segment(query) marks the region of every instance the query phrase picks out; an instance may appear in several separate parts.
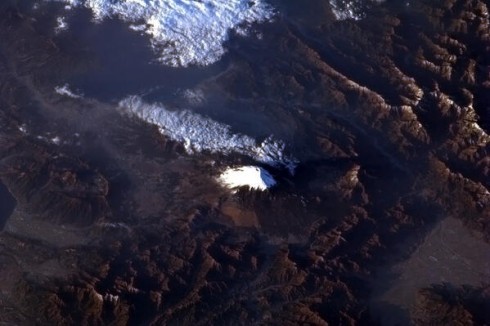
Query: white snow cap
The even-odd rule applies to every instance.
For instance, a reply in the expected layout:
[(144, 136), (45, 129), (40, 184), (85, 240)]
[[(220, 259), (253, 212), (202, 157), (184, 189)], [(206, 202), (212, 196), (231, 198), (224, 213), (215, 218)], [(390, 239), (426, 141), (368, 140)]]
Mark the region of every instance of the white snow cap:
[(231, 29), (243, 35), (247, 33), (246, 27), (256, 22), (264, 22), (270, 20), (274, 14), (273, 9), (262, 0), (50, 0), (65, 3), (71, 7), (78, 7), (83, 6), (92, 10), (95, 20), (100, 21), (109, 17), (117, 17), (131, 24), (133, 30), (144, 32), (151, 37), (153, 47), (158, 53), (160, 61), (165, 64), (172, 66), (207, 65), (218, 61), (225, 52), (223, 44), (228, 38)]
[(233, 152), (248, 156), (259, 162), (273, 166), (288, 168), (292, 174), (296, 165), (296, 160), (284, 154), (285, 143), (270, 137), (260, 143), (250, 136), (232, 133), (229, 126), (210, 119), (202, 115), (185, 110), (181, 111), (171, 111), (167, 109), (161, 104), (157, 103), (153, 104), (146, 103), (138, 96), (130, 96), (119, 102), (119, 109), (124, 113), (136, 116), (141, 119), (149, 123), (157, 125), (161, 133), (176, 141), (183, 143), (187, 152), (191, 154), (196, 152), (209, 151), (207, 152), (228, 154)]
[(230, 189), (235, 190), (240, 187), (247, 186), (252, 189), (263, 191), (269, 189), (275, 185), (276, 185), (276, 182), (271, 174), (263, 168), (255, 166), (243, 166), (235, 168), (228, 168), (220, 175), (218, 179), (221, 184)]

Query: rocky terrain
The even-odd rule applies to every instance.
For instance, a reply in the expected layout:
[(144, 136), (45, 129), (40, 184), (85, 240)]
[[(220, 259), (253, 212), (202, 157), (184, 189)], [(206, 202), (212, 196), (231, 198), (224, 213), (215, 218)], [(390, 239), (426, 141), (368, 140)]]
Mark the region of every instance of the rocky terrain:
[[(244, 189), (232, 194), (214, 179), (227, 164), (250, 163), (246, 156), (205, 153), (190, 156), (181, 144), (163, 136), (156, 126), (119, 114), (114, 103), (94, 98), (69, 98), (53, 91), (65, 80), (98, 68), (94, 51), (75, 38), (64, 38), (53, 31), (57, 16), (46, 10), (33, 10), (26, 2), (10, 0), (0, 3), (0, 180), (15, 200), (15, 209), (0, 225), (0, 322), (11, 325), (241, 325), (352, 325), (385, 323), (385, 315), (393, 315), (400, 324), (429, 325), (489, 325), (489, 270), (469, 267), (475, 274), (461, 279), (464, 284), (450, 283), (437, 277), (438, 282), (410, 287), (405, 305), (374, 307), (381, 272), (409, 259), (447, 218), (458, 220), (471, 238), (487, 250), (490, 237), (490, 33), (488, 6), (483, 0), (418, 0), (405, 3), (370, 3), (362, 20), (337, 20), (327, 1), (313, 0), (311, 20), (290, 1), (271, 1), (283, 15), (261, 28), (261, 38), (229, 39), (226, 67), (209, 78), (200, 79), (196, 87), (223, 100), (227, 107), (245, 107), (251, 115), (276, 122), (277, 135), (286, 140), (299, 163), (293, 176), (279, 169), (272, 172), (280, 184), (266, 193)], [(463, 241), (450, 256), (467, 250)], [(459, 260), (449, 261), (448, 269), (458, 269)], [(490, 257), (483, 249), (474, 262)], [(422, 268), (412, 273), (422, 275), (430, 270)]]

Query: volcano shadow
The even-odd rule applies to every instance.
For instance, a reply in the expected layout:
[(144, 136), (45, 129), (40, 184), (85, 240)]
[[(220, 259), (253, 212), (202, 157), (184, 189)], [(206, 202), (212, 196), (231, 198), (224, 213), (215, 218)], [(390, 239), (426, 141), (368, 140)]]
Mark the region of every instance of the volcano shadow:
[(3, 229), (7, 221), (13, 212), (17, 204), (15, 199), (4, 184), (0, 182), (0, 230), (4, 230)]

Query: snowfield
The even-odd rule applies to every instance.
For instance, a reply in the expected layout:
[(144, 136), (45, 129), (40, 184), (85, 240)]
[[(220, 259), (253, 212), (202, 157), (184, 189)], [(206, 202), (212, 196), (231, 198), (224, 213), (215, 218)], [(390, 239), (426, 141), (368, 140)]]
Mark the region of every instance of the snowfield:
[(240, 187), (246, 186), (251, 189), (263, 191), (269, 189), (275, 185), (276, 185), (276, 182), (271, 174), (263, 168), (255, 166), (241, 166), (243, 167), (232, 168), (228, 168), (222, 173), (218, 179), (221, 184), (230, 189), (235, 190)]

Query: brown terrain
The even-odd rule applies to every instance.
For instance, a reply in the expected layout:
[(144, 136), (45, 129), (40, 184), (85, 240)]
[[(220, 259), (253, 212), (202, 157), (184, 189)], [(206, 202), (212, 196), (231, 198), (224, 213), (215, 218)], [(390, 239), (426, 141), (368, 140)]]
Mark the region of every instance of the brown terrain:
[(0, 212), (0, 299), (0, 325), (339, 325), (486, 325), (490, 324), (490, 104), (490, 23), (487, 3), (482, 0), (411, 0), (408, 5), (387, 3), (372, 6), (361, 21), (334, 21), (327, 1), (312, 0), (310, 12), (289, 1), (274, 1), (283, 14), (273, 23), (262, 27), (263, 39), (229, 40), (228, 65), (218, 73), (199, 82), (199, 88), (233, 106), (247, 107), (251, 114), (276, 121), (280, 135), (300, 162), (294, 176), (275, 170), (282, 184), (266, 193), (242, 190), (233, 196), (214, 181), (220, 167), (247, 159), (207, 154), (187, 155), (181, 145), (163, 137), (155, 127), (118, 114), (113, 103), (92, 99), (72, 99), (55, 94), (53, 88), (64, 80), (98, 68), (93, 51), (80, 40), (54, 35), (55, 16), (45, 11), (32, 11), (24, 0), (0, 2), (0, 185), (10, 192), (0, 196), (16, 208)]

